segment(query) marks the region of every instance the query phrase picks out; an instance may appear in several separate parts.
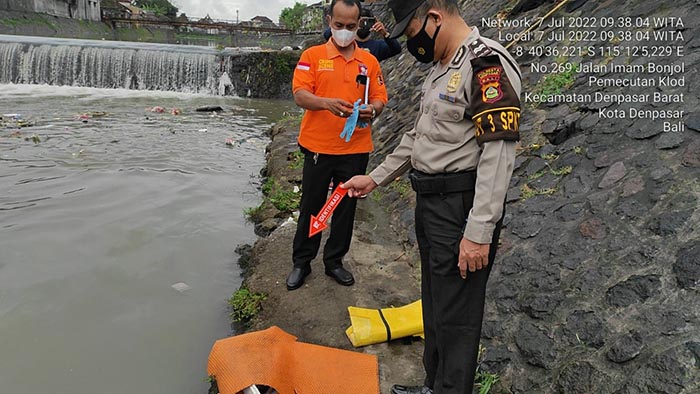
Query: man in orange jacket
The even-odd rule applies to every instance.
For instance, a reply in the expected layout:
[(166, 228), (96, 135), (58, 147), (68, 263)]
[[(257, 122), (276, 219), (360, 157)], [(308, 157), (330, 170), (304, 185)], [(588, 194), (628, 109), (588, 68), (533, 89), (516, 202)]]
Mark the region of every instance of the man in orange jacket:
[[(364, 174), (368, 163), (369, 152), (373, 150), (370, 123), (382, 111), (388, 97), (377, 58), (359, 48), (355, 42), (355, 35), (359, 25), (361, 6), (359, 0), (332, 0), (328, 20), (333, 35), (327, 43), (312, 47), (303, 52), (294, 72), (293, 89), (295, 103), (306, 110), (302, 120), (298, 143), (305, 156), (303, 169), (302, 194), (298, 224), (293, 244), (293, 268), (286, 281), (288, 290), (294, 290), (302, 286), (306, 277), (311, 271), (310, 263), (316, 256), (320, 247), (321, 234), (309, 238), (310, 216), (319, 212), (326, 201), (328, 186), (331, 180), (337, 183), (346, 181), (355, 175)], [(350, 248), (357, 199), (344, 199), (334, 211), (330, 233), (323, 254), (325, 273), (342, 285), (351, 286), (354, 282), (354, 276), (343, 267), (342, 259)], [(368, 85), (367, 104), (359, 110), (358, 127), (346, 133), (346, 123), (356, 109), (358, 100), (365, 100), (365, 84)]]

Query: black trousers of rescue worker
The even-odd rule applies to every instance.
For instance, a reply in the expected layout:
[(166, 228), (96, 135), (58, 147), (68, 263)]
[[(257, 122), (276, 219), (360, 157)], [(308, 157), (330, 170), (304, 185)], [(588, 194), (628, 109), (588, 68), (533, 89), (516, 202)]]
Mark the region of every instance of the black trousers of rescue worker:
[[(303, 169), (302, 192), (300, 207), (300, 214), (296, 232), (293, 243), (293, 259), (294, 267), (302, 268), (307, 267), (316, 256), (319, 251), (322, 235), (318, 234), (309, 239), (310, 216), (319, 214), (327, 199), (329, 183), (333, 180), (336, 187), (340, 182), (344, 182), (356, 175), (364, 175), (368, 164), (369, 153), (337, 155), (316, 154), (302, 147), (301, 151), (305, 154)], [(345, 197), (333, 213), (330, 228), (330, 233), (324, 248), (323, 259), (326, 270), (331, 270), (342, 267), (342, 259), (349, 250), (352, 236), (357, 199)]]
[(495, 258), (502, 223), (502, 219), (497, 223), (490, 247), (488, 266), (474, 272), (467, 271), (467, 279), (461, 279), (458, 264), (459, 248), (468, 214), (472, 207), (475, 193), (476, 175), (474, 171), (459, 174), (427, 175), (413, 171), (410, 178), (417, 193), (417, 204), (415, 212), (416, 230), (421, 259), (422, 310), (424, 323), (425, 345), (423, 362), (426, 372), (425, 386), (433, 389), (434, 394), (471, 394), (475, 376), (484, 308), (486, 284)]

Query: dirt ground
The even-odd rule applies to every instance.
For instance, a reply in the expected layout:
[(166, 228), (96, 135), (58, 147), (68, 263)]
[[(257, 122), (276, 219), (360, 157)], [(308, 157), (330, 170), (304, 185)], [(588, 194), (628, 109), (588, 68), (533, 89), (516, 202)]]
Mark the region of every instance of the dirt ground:
[[(303, 287), (294, 291), (287, 291), (285, 282), (292, 265), (291, 252), (296, 223), (285, 223), (255, 244), (245, 284), (250, 291), (265, 293), (267, 297), (259, 314), (250, 324), (250, 330), (260, 330), (275, 325), (298, 337), (300, 341), (349, 350), (353, 349), (344, 332), (350, 324), (347, 306), (374, 308), (404, 305), (420, 299), (419, 276), (419, 261), (416, 250), (397, 241), (399, 237), (392, 228), (385, 208), (372, 198), (359, 201), (351, 249), (344, 259), (344, 266), (354, 274), (357, 283), (349, 287), (342, 286), (324, 274), (323, 263), (320, 255), (312, 264), (312, 273), (307, 277)], [(421, 384), (424, 374), (421, 360), (423, 344), (420, 340), (399, 340), (368, 346), (353, 350), (378, 356), (381, 393), (388, 393), (392, 384)], [(273, 131), (273, 142), (268, 150), (268, 176), (289, 180), (295, 176), (289, 169), (289, 154), (296, 150), (295, 139), (297, 131), (292, 126)]]

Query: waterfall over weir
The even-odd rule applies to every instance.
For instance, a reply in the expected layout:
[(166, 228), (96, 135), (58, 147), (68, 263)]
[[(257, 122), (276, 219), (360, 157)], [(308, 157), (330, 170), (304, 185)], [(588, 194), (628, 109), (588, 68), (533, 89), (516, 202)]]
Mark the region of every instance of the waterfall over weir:
[(190, 46), (49, 38), (0, 35), (0, 83), (65, 85), (104, 88), (120, 88), (140, 90), (154, 90), (217, 94), (220, 90), (221, 80), (230, 57), (224, 55), (236, 53), (229, 50), (219, 51), (213, 48)]

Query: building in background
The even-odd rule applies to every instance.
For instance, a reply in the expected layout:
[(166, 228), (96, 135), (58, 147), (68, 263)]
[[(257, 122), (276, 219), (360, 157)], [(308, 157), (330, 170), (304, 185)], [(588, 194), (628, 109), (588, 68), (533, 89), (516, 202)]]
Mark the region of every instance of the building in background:
[(0, 9), (14, 11), (43, 13), (59, 17), (97, 21), (101, 21), (101, 11), (100, 0), (4, 0), (0, 0)]
[(254, 27), (265, 28), (277, 28), (277, 25), (269, 18), (265, 16), (257, 16), (251, 19), (252, 24)]
[(322, 0), (322, 1), (309, 5), (304, 11), (302, 18), (301, 31), (306, 32), (319, 32), (323, 31), (325, 24), (325, 16), (331, 1), (329, 0)]

